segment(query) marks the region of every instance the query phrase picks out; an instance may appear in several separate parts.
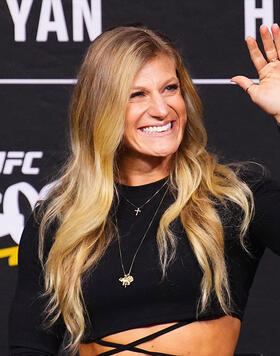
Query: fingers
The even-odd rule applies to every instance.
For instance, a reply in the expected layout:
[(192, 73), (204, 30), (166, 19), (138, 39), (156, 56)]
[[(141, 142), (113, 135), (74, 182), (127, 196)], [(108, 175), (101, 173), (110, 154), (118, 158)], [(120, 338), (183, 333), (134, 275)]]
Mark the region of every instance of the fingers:
[(252, 91), (254, 90), (254, 86), (258, 86), (252, 80), (244, 76), (236, 76), (232, 78), (231, 81), (237, 84), (249, 94), (251, 95)]
[(251, 59), (257, 71), (260, 72), (263, 67), (267, 64), (267, 62), (264, 57), (257, 44), (257, 43), (253, 37), (248, 37), (246, 40), (248, 49), (250, 54)]
[(268, 63), (280, 58), (280, 27), (276, 24), (271, 25), (271, 32), (272, 30), (273, 38), (267, 26), (261, 25), (260, 29), (260, 33), (267, 60), (264, 57), (258, 46), (257, 42), (254, 38), (249, 36), (246, 40), (248, 49), (253, 63), (257, 71), (260, 72), (263, 67), (267, 64), (268, 59)]
[[(254, 83), (252, 80), (244, 76), (236, 76), (231, 79), (231, 81), (239, 85), (245, 91), (248, 93), (253, 101), (258, 100), (260, 102), (259, 98), (261, 94), (263, 95), (265, 91), (263, 88), (265, 89), (272, 86), (273, 82), (270, 78), (274, 79), (279, 77), (280, 42), (280, 29), (277, 24), (273, 24), (271, 27), (272, 36), (267, 26), (263, 25), (260, 28), (260, 33), (265, 53), (267, 60), (266, 60), (254, 38), (249, 36), (246, 40), (251, 59), (254, 65), (258, 72), (259, 76), (259, 85)], [(267, 63), (269, 62), (273, 62), (276, 61), (276, 63)], [(277, 93), (279, 99), (279, 92), (278, 94)]]
[[(262, 40), (266, 56), (269, 62), (270, 62), (273, 60), (278, 58), (278, 55), (276, 47), (276, 42), (274, 45), (274, 42), (270, 32), (267, 26), (263, 25), (260, 28), (260, 33)], [(277, 30), (274, 29), (275, 32), (277, 32)]]
[(278, 58), (280, 58), (280, 29), (278, 25), (279, 24), (273, 24), (271, 27), (272, 32), (274, 40), (275, 45), (277, 52)]

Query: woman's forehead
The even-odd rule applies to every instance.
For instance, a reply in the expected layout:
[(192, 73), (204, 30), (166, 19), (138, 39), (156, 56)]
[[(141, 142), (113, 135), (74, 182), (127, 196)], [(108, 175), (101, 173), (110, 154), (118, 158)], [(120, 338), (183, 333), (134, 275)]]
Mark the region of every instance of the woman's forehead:
[(146, 62), (140, 69), (135, 76), (133, 84), (134, 87), (141, 86), (150, 83), (154, 81), (165, 81), (171, 79), (177, 78), (176, 69), (175, 63), (173, 59), (168, 56), (164, 54), (159, 54)]

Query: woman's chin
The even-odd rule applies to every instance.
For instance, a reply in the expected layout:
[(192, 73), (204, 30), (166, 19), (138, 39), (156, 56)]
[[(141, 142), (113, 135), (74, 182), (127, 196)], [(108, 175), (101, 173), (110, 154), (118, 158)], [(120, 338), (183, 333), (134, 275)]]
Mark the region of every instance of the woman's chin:
[(153, 151), (144, 153), (143, 151), (142, 155), (145, 156), (148, 160), (149, 158), (154, 159), (165, 159), (169, 158), (173, 155), (175, 151), (157, 150), (159, 151)]

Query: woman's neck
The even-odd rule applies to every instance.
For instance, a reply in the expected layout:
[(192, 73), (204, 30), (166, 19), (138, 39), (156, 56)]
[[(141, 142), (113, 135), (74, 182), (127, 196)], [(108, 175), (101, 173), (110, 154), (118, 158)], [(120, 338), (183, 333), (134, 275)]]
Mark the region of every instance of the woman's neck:
[(170, 174), (171, 157), (139, 157), (131, 157), (128, 155), (122, 155), (118, 161), (119, 173), (118, 177), (116, 177), (119, 183), (126, 185), (133, 186), (148, 184), (157, 181), (166, 177)]

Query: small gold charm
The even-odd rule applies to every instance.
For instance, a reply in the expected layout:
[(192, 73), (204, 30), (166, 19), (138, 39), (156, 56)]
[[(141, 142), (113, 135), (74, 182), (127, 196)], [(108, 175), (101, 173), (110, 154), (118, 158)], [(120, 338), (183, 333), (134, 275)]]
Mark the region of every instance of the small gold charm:
[(128, 274), (124, 275), (124, 277), (119, 278), (119, 281), (122, 282), (122, 286), (124, 286), (125, 287), (130, 285), (134, 280), (134, 278), (130, 275), (126, 275)]

